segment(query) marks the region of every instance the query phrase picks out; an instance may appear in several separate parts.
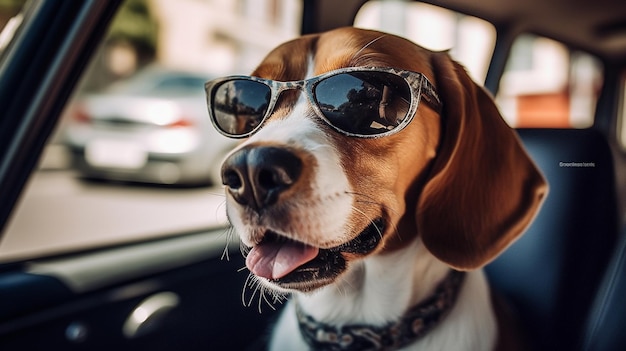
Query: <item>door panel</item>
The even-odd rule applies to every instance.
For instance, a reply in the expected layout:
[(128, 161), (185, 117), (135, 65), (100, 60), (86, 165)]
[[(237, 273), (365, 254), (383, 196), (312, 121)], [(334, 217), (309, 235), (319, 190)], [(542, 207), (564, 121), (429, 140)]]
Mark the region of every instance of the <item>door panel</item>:
[[(223, 229), (218, 231), (111, 249), (96, 253), (103, 265), (91, 264), (88, 270), (93, 277), (106, 277), (104, 287), (94, 288), (99, 284), (74, 286), (65, 283), (73, 279), (66, 273), (66, 277), (43, 275), (42, 262), (24, 266), (36, 267), (40, 274), (8, 272), (0, 275), (0, 284), (10, 284), (11, 289), (1, 289), (0, 350), (37, 350), (53, 346), (57, 349), (104, 350), (118, 349), (185, 350), (217, 350), (224, 349), (243, 350), (254, 344), (265, 332), (277, 312), (266, 305), (261, 306), (262, 312), (258, 311), (256, 301), (249, 308), (242, 304), (242, 292), (248, 273), (239, 269), (245, 265), (238, 250), (230, 248), (229, 260), (220, 258), (221, 252), (206, 250), (206, 256), (185, 257), (173, 260), (177, 249), (206, 236), (219, 236)], [(120, 266), (112, 267), (109, 263), (133, 250), (139, 252), (175, 246), (171, 256), (165, 248), (145, 266), (145, 271), (129, 274), (122, 268), (132, 266), (120, 261)], [(85, 267), (85, 256), (61, 258), (67, 266), (73, 264)], [(132, 315), (140, 326), (129, 332), (124, 326)], [(17, 291), (25, 292), (23, 296), (15, 297)], [(157, 306), (148, 306), (157, 299)]]

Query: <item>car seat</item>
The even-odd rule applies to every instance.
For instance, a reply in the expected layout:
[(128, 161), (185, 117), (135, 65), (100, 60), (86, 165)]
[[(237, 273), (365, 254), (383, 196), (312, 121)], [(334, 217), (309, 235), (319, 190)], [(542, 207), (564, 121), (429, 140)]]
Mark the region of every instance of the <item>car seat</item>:
[(583, 334), (582, 349), (586, 351), (609, 351), (623, 349), (626, 345), (626, 301), (623, 300), (626, 298), (626, 228), (621, 232), (620, 242), (614, 253), (604, 276), (597, 295), (591, 309), (589, 317), (587, 321), (585, 333)]
[(523, 236), (498, 258), (485, 268), (493, 288), (505, 297), (519, 316), (533, 350), (575, 350), (581, 346), (580, 336), (583, 332), (586, 318), (611, 253), (617, 235), (618, 217), (613, 161), (608, 143), (600, 132), (590, 129), (581, 130), (569, 129), (519, 129), (518, 133), (527, 150), (547, 179), (550, 187), (548, 196), (535, 220)]

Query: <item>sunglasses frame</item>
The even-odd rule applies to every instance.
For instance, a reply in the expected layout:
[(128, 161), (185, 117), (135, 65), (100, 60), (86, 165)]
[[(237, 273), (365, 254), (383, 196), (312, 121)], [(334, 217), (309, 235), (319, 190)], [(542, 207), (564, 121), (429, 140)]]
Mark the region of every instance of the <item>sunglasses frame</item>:
[[(234, 75), (215, 79), (205, 83), (205, 89), (208, 111), (211, 121), (216, 129), (225, 136), (236, 139), (246, 138), (257, 132), (264, 124), (267, 119), (273, 112), (276, 104), (282, 92), (289, 90), (300, 90), (305, 94), (310, 105), (318, 117), (336, 131), (346, 136), (371, 139), (384, 137), (397, 133), (406, 127), (413, 119), (422, 98), (437, 112), (441, 112), (442, 104), (434, 87), (424, 74), (417, 72), (386, 67), (347, 67), (322, 74), (318, 76), (303, 80), (284, 82), (252, 76), (240, 75)], [(337, 127), (329, 120), (324, 115), (315, 99), (314, 88), (322, 81), (333, 76), (356, 72), (374, 72), (391, 73), (404, 79), (410, 89), (411, 99), (406, 115), (398, 126), (388, 131), (378, 134), (362, 134), (347, 132)], [(242, 134), (232, 134), (225, 131), (217, 124), (212, 105), (213, 97), (216, 90), (221, 84), (232, 80), (246, 80), (261, 83), (269, 87), (271, 96), (265, 113), (256, 127), (249, 132)]]

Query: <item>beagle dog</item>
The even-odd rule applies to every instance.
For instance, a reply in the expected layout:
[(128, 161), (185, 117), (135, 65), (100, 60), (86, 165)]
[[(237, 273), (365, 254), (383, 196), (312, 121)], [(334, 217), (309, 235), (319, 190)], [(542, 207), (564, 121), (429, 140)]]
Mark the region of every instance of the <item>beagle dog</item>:
[(319, 34), (303, 36), (273, 49), (250, 76), (223, 77), (206, 83), (209, 113), (216, 128), (224, 135), (245, 140), (227, 157), (222, 166), (227, 215), (241, 242), (253, 285), (259, 289), (258, 299), (280, 299), (285, 294), (292, 295), (273, 329), (270, 345), (271, 350), (514, 350), (513, 330), (495, 306), (482, 268), (519, 237), (533, 219), (547, 193), (547, 184), (513, 132), (504, 122), (490, 95), (471, 80), (465, 70), (444, 52), (432, 52), (394, 35), (353, 28), (342, 28)]

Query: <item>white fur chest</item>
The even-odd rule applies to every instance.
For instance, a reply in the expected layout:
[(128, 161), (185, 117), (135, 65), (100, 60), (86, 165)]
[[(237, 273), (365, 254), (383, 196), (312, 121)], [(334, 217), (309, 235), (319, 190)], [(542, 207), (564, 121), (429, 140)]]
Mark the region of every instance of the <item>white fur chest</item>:
[[(390, 255), (368, 259), (360, 269), (354, 270), (353, 276), (345, 278), (340, 286), (327, 288), (312, 294), (299, 294), (295, 296), (303, 311), (317, 320), (336, 325), (355, 324), (384, 325), (397, 318), (413, 305), (431, 294), (438, 278), (445, 273), (446, 267), (422, 250), (418, 240), (419, 249), (413, 246)], [(467, 274), (454, 306), (440, 324), (414, 343), (401, 350), (493, 350), (497, 332), (495, 317), (491, 306), (489, 290), (483, 271), (479, 270)], [(296, 303), (292, 299), (285, 308), (274, 328), (270, 349), (274, 351), (310, 350), (301, 334), (296, 314)], [(420, 272), (421, 280), (411, 279), (407, 272), (414, 272), (417, 267)], [(384, 262), (396, 262), (396, 265), (385, 265)], [(413, 264), (412, 269), (401, 266)]]

